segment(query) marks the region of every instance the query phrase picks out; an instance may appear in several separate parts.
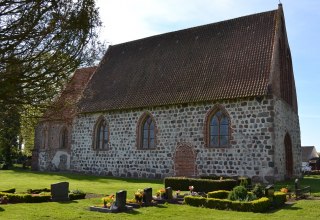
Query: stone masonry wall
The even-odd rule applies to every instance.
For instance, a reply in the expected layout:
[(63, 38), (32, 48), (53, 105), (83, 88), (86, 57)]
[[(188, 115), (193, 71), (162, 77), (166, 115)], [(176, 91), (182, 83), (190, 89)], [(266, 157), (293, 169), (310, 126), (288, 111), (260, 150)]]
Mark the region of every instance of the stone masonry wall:
[[(78, 115), (74, 120), (71, 151), (71, 171), (102, 175), (108, 175), (128, 177), (159, 178), (175, 175), (174, 166), (175, 147), (184, 143), (193, 147), (196, 154), (196, 175), (241, 176), (255, 177), (256, 180), (267, 181), (268, 175), (273, 174), (275, 165), (274, 161), (273, 116), (272, 112), (273, 98), (265, 98), (261, 100), (251, 99), (245, 99), (234, 101), (227, 101), (216, 103), (210, 103), (179, 105), (132, 110)], [(227, 148), (206, 148), (204, 141), (204, 129), (206, 114), (217, 104), (223, 106), (230, 116), (232, 134), (231, 146)], [(154, 118), (158, 130), (157, 135), (157, 148), (152, 150), (142, 150), (136, 148), (136, 129), (139, 118), (146, 111), (150, 112)], [(106, 118), (110, 131), (109, 149), (104, 151), (93, 150), (92, 145), (93, 129), (97, 119), (102, 115)]]
[(274, 106), (275, 118), (275, 156), (274, 160), (276, 169), (275, 170), (275, 176), (276, 180), (282, 180), (286, 175), (285, 151), (284, 140), (286, 134), (288, 133), (291, 139), (292, 144), (293, 164), (293, 176), (301, 176), (301, 148), (300, 131), (299, 118), (298, 116), (287, 103), (280, 99), (276, 98)]

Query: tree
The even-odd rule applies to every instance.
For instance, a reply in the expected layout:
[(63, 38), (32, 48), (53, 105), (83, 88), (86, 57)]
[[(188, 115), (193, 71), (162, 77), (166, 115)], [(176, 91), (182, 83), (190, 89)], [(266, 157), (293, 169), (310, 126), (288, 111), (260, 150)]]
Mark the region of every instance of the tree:
[(14, 130), (15, 139), (20, 132), (16, 125), (20, 125), (21, 114), (28, 118), (26, 109), (42, 107), (48, 103), (61, 89), (70, 76), (77, 67), (92, 65), (105, 50), (105, 44), (98, 41), (97, 34), (98, 29), (101, 25), (98, 11), (93, 0), (2, 0), (0, 3), (0, 106), (2, 106), (0, 113), (0, 126), (1, 131), (0, 136), (2, 152), (10, 163), (7, 157), (10, 153), (9, 148), (15, 145), (12, 135)]

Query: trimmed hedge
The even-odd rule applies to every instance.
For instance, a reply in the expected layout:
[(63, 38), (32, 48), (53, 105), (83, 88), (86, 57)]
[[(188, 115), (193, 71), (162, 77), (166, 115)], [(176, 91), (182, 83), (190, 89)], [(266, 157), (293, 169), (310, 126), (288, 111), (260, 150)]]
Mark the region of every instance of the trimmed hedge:
[(69, 193), (69, 198), (70, 200), (74, 200), (85, 199), (86, 193)]
[(197, 196), (185, 196), (184, 199), (184, 203), (189, 205), (191, 206), (200, 207), (205, 206), (206, 201), (207, 199), (203, 197)]
[(7, 196), (9, 202), (12, 203), (36, 203), (47, 202), (51, 201), (51, 196), (49, 195), (42, 195), (36, 196), (29, 194), (20, 194), (4, 193), (0, 193), (0, 196)]
[(231, 191), (223, 190), (220, 190), (216, 191), (210, 192), (207, 194), (208, 198), (224, 199), (227, 199), (230, 192)]
[(0, 191), (0, 192), (7, 193), (15, 193), (16, 189), (14, 188), (10, 188), (12, 189), (4, 190)]
[(178, 190), (187, 191), (189, 190), (189, 186), (194, 186), (194, 191), (201, 192), (208, 192), (220, 190), (232, 190), (236, 185), (237, 187), (237, 181), (232, 179), (215, 180), (205, 179), (186, 178), (180, 177), (168, 177), (164, 179), (164, 183), (165, 187), (170, 187), (174, 190)]
[(273, 207), (277, 208), (281, 207), (285, 204), (286, 200), (286, 194), (281, 192), (275, 192), (273, 197), (273, 201), (272, 203)]
[(185, 198), (185, 204), (187, 204), (193, 206), (203, 206), (209, 208), (224, 210), (229, 209), (236, 211), (249, 212), (266, 212), (269, 208), (271, 204), (269, 199), (265, 197), (255, 200), (247, 202), (233, 201), (225, 199), (208, 198), (208, 199), (203, 198), (199, 197), (187, 196)]
[(47, 188), (42, 188), (40, 189), (28, 189), (27, 192), (29, 194), (38, 194), (42, 192), (51, 192), (51, 190)]

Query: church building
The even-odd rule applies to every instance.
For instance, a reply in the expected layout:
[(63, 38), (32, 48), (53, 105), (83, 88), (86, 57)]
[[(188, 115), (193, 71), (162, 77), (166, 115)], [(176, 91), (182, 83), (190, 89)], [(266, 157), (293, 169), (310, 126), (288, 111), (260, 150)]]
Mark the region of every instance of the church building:
[(78, 70), (71, 81), (82, 86), (70, 86), (77, 91), (75, 95), (60, 98), (72, 109), (66, 120), (64, 112), (58, 109), (55, 113), (58, 117), (45, 119), (37, 126), (33, 168), (41, 170), (64, 170), (89, 174), (141, 178), (162, 178), (170, 176), (249, 176), (255, 181), (270, 182), (300, 176), (301, 154), (300, 129), (295, 85), (290, 48), (288, 42), (282, 5), (280, 3), (278, 9), (210, 24), (167, 33), (110, 46), (97, 68), (90, 68)]

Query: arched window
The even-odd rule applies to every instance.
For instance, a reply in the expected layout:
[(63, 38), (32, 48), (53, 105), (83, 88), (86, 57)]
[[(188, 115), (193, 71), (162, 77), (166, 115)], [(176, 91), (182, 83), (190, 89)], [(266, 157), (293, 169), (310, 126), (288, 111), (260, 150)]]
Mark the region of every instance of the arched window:
[(144, 113), (140, 118), (137, 129), (138, 133), (137, 134), (137, 142), (138, 148), (143, 149), (154, 149), (156, 146), (156, 127), (155, 122), (153, 118), (149, 113)]
[(45, 126), (42, 131), (41, 148), (46, 149), (48, 146), (48, 130), (47, 126)]
[(95, 127), (95, 133), (94, 144), (94, 148), (97, 150), (104, 150), (108, 148), (109, 138), (109, 130), (106, 122), (105, 119), (101, 118), (100, 118), (97, 123)]
[(62, 149), (66, 149), (68, 146), (68, 131), (66, 127), (63, 127), (60, 133), (60, 148)]
[(225, 111), (219, 108), (216, 108), (208, 114), (207, 120), (206, 125), (207, 123), (206, 130), (206, 137), (207, 146), (210, 147), (227, 147), (229, 146), (230, 136), (230, 130), (229, 117)]
[(150, 148), (154, 148), (155, 146), (155, 133), (154, 135), (155, 128), (154, 123), (151, 117), (149, 115), (144, 122), (143, 124), (142, 141), (142, 148), (146, 149)]

